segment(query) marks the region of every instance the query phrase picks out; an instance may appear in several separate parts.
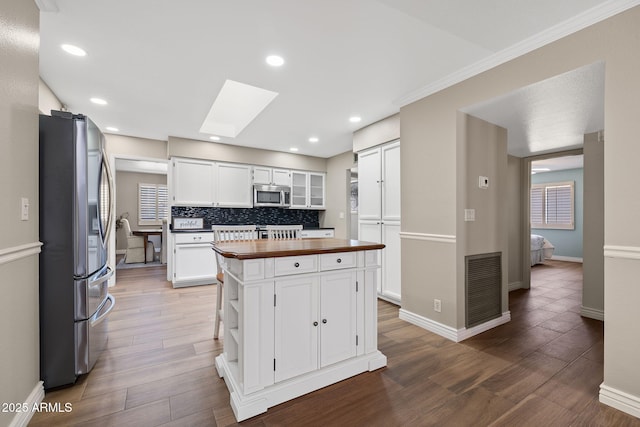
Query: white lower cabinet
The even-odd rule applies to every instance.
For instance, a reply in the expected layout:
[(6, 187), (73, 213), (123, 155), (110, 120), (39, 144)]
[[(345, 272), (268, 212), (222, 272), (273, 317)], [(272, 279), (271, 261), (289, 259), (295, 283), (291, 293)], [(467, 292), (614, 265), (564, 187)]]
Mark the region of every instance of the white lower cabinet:
[[(386, 366), (386, 358), (377, 348), (377, 308), (376, 273), (379, 267), (377, 250), (326, 254), (243, 260), (225, 258), (224, 327), (224, 352), (216, 358), (216, 368), (220, 376), (224, 378), (231, 395), (231, 405), (238, 422), (265, 412), (268, 408), (360, 373)], [(307, 266), (302, 273), (280, 267), (298, 263), (299, 268)], [(311, 263), (310, 258), (318, 258)]]
[(356, 356), (357, 335), (356, 320), (356, 272), (340, 272), (326, 275), (280, 280), (275, 281), (275, 382), (281, 381)]
[(215, 283), (217, 271), (217, 267), (215, 254), (212, 250), (211, 245), (213, 238), (213, 233), (209, 232), (204, 232), (200, 233), (174, 233), (173, 240), (172, 275), (171, 280), (174, 288), (187, 286), (211, 284)]

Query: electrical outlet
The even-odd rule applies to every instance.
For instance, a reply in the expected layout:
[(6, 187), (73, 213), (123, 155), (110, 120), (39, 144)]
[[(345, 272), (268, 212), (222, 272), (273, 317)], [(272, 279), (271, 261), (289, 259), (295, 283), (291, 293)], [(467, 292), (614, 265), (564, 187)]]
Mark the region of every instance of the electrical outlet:
[(439, 299), (434, 299), (434, 311), (439, 312), (441, 312), (441, 300)]

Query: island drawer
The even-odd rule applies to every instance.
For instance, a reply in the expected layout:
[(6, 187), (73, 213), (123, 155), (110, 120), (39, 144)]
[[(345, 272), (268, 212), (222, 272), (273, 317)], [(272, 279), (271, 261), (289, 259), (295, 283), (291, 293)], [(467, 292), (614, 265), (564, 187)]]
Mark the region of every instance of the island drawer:
[(314, 272), (318, 271), (318, 259), (317, 255), (306, 255), (302, 256), (297, 256), (274, 258), (274, 275), (278, 276)]
[(333, 270), (339, 269), (352, 268), (356, 266), (357, 260), (357, 252), (342, 252), (336, 253), (324, 254), (320, 255), (320, 271)]
[(200, 232), (198, 233), (174, 233), (174, 240), (175, 244), (205, 243), (209, 243), (213, 241), (213, 232)]

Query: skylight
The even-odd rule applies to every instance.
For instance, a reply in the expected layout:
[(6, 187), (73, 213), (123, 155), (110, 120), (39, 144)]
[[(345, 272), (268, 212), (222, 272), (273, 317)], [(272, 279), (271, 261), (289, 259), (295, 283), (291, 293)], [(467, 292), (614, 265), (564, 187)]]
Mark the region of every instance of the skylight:
[(226, 80), (222, 88), (212, 106), (200, 129), (200, 132), (210, 134), (234, 138), (241, 133), (243, 129), (261, 113), (279, 93), (230, 80)]

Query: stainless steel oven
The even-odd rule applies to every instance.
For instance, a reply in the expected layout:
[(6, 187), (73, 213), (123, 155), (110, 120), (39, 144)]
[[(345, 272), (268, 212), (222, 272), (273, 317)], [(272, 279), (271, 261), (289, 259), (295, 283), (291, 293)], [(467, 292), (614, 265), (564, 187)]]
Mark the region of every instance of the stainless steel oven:
[(290, 207), (290, 194), (291, 190), (290, 187), (284, 186), (258, 185), (254, 185), (254, 207)]

